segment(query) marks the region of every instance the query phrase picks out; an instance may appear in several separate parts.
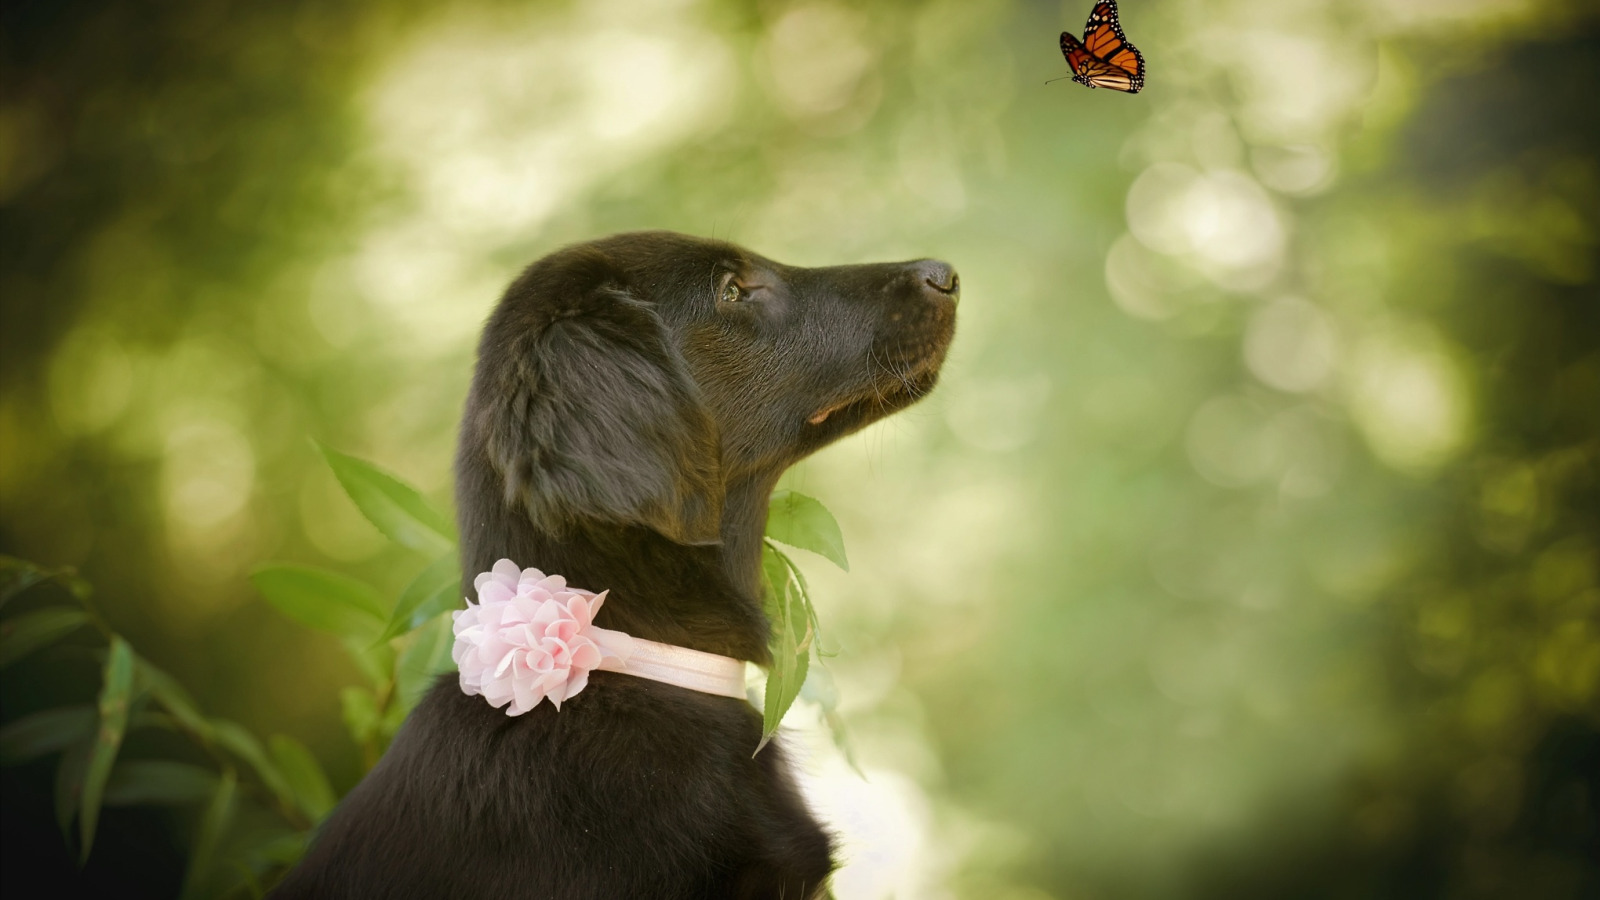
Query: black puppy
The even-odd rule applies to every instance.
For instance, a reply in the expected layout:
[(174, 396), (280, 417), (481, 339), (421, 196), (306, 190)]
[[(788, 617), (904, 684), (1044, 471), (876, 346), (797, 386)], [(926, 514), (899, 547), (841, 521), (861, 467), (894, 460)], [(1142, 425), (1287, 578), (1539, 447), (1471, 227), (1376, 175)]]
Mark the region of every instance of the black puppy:
[[(951, 266), (935, 261), (809, 269), (786, 267), (725, 243), (660, 232), (620, 235), (564, 249), (534, 264), (511, 285), (487, 323), (463, 423), (456, 466), (464, 587), (501, 557), (564, 576), (572, 585), (610, 593), (596, 624), (651, 640), (766, 664), (768, 626), (760, 603), (759, 559), (769, 494), (785, 468), (831, 441), (913, 403), (932, 388), (953, 332), (958, 283)], [(830, 839), (805, 808), (776, 744), (756, 753), (762, 717), (747, 703), (618, 673), (595, 671), (586, 689), (556, 710), (546, 703), (513, 718), (444, 677), (414, 711), (379, 764), (325, 822), (305, 858), (275, 892), (275, 897), (556, 898), (806, 898), (821, 895), (832, 867)]]

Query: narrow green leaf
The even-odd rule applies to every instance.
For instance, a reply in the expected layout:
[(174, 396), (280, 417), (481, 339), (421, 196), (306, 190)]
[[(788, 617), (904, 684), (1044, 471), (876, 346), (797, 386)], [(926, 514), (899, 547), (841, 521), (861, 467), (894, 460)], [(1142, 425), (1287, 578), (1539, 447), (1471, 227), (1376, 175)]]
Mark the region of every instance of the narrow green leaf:
[(83, 740), (70, 745), (62, 755), (57, 767), (55, 790), (55, 818), (65, 840), (71, 845), (70, 827), (79, 807), (84, 778), (95, 742), (93, 732)]
[(346, 638), (343, 643), (347, 652), (375, 690), (382, 690), (393, 678), (396, 655), (396, 649), (388, 642), (373, 643), (366, 638)]
[(785, 555), (770, 542), (763, 542), (762, 554), (763, 594), (763, 611), (771, 622), (776, 623), (784, 614), (782, 603), (788, 582), (790, 570)]
[(135, 657), (137, 684), (165, 708), (177, 724), (192, 735), (208, 743), (212, 738), (212, 729), (210, 723), (199, 710), (191, 695), (171, 676), (141, 657)]
[(0, 729), (0, 764), (15, 765), (63, 750), (77, 742), (87, 741), (93, 733), (97, 720), (97, 712), (93, 706), (86, 704), (47, 710), (23, 717)]
[(454, 665), (451, 653), (455, 641), (450, 613), (443, 613), (412, 632), (410, 644), (400, 654), (396, 667), (396, 705), (405, 712), (409, 712), (442, 673), (453, 670)]
[(767, 536), (782, 543), (819, 554), (833, 562), (845, 571), (849, 570), (842, 534), (837, 522), (829, 511), (816, 499), (789, 490), (779, 490), (772, 493), (766, 527)]
[(777, 730), (784, 716), (800, 692), (809, 668), (812, 629), (806, 608), (781, 554), (773, 548), (765, 547), (763, 571), (767, 578), (766, 590), (770, 597), (766, 605), (779, 613), (772, 618), (769, 646), (773, 659), (768, 675), (763, 705), (763, 735), (756, 749), (757, 754), (768, 743)]
[[(793, 620), (805, 619), (810, 633), (797, 644), (797, 653), (813, 649), (819, 657), (837, 656), (836, 651), (825, 650), (822, 644), (819, 622), (815, 608), (809, 596), (809, 587), (801, 570), (787, 555), (768, 541), (764, 548), (763, 565), (769, 579), (793, 578), (792, 599), (798, 602), (802, 610), (791, 615)], [(809, 652), (806, 652), (806, 661), (797, 667), (803, 674), (799, 694), (818, 704), (835, 744), (858, 775), (865, 777), (855, 757), (844, 723), (837, 710), (839, 696), (827, 666), (809, 667)]]
[(294, 738), (281, 734), (274, 734), (268, 741), (272, 757), (290, 785), (300, 809), (314, 822), (320, 821), (334, 806), (336, 797), (321, 766), (308, 748)]
[(156, 710), (134, 710), (130, 715), (128, 729), (130, 733), (137, 730), (155, 728), (177, 732), (182, 728), (177, 719), (167, 713)]
[(134, 656), (131, 646), (119, 635), (113, 635), (104, 671), (104, 679), (99, 699), (99, 723), (94, 745), (84, 777), (79, 810), (80, 864), (86, 861), (91, 852), (104, 791), (126, 730), (134, 673)]
[(394, 702), (392, 698), (390, 702), (384, 711), (380, 721), (380, 732), (385, 748), (393, 738), (404, 723), (409, 710)]
[(12, 598), (49, 577), (49, 573), (26, 561), (0, 553), (0, 609)]
[(343, 636), (369, 640), (382, 630), (386, 617), (385, 610), (375, 591), (367, 584), (340, 574), (310, 567), (287, 565), (268, 565), (258, 569), (249, 576), (252, 583), (272, 605), (287, 616), (304, 625)]
[(29, 654), (60, 639), (88, 622), (88, 616), (81, 610), (65, 607), (49, 607), (0, 621), (0, 666), (7, 666), (25, 657)]
[(310, 835), (309, 831), (281, 835), (255, 847), (250, 854), (251, 859), (259, 863), (285, 868), (294, 864), (303, 856)]
[(322, 453), (346, 492), (367, 519), (384, 534), (401, 545), (432, 556), (437, 556), (453, 549), (456, 541), (454, 530), (447, 517), (432, 507), (418, 491), (368, 462), (319, 444)]
[(113, 769), (105, 787), (103, 801), (106, 806), (152, 805), (186, 805), (202, 802), (213, 795), (218, 783), (218, 776), (208, 769), (188, 763), (168, 760), (120, 760)]
[(41, 567), (33, 563), (0, 553), (0, 609), (11, 600), (35, 585), (52, 580), (63, 587), (79, 601), (86, 601), (92, 592), (90, 585), (69, 566), (52, 570)]
[(827, 666), (820, 665), (809, 670), (808, 677), (801, 689), (801, 696), (811, 702), (815, 703), (825, 712), (837, 709), (839, 700), (838, 689)]
[(92, 587), (88, 581), (80, 576), (73, 569), (58, 570), (53, 576), (56, 582), (63, 586), (79, 601), (86, 604), (93, 591)]
[(237, 786), (237, 775), (230, 766), (223, 772), (199, 825), (180, 897), (184, 900), (204, 896), (206, 886), (215, 863), (218, 849), (233, 820)]
[(250, 766), (272, 794), (287, 807), (295, 806), (295, 797), (287, 779), (270, 759), (255, 736), (238, 724), (224, 719), (212, 719), (211, 724), (217, 743)]
[(792, 706), (809, 671), (810, 653), (794, 646), (793, 642), (788, 642), (781, 650), (782, 655), (776, 657), (766, 685), (763, 708), (763, 734), (755, 752), (763, 748), (775, 734), (788, 711)]
[(837, 655), (837, 651), (824, 649), (821, 640), (820, 622), (813, 604), (809, 596), (809, 585), (801, 569), (788, 555), (769, 543), (768, 545), (793, 577), (798, 588), (798, 596), (805, 609), (807, 618), (811, 626), (814, 644), (819, 656), (830, 658)]
[(437, 559), (412, 580), (399, 597), (388, 623), (377, 641), (384, 642), (413, 630), (442, 612), (461, 605), (461, 570), (455, 553), (451, 552)]
[(858, 761), (844, 721), (836, 710), (823, 712), (824, 723), (828, 726), (834, 745), (841, 753), (852, 770), (860, 777), (865, 780), (866, 776)]
[(801, 697), (818, 705), (835, 745), (841, 752), (847, 762), (859, 776), (866, 778), (857, 761), (843, 720), (838, 711), (839, 692), (827, 665), (818, 665), (810, 669), (801, 691)]
[(253, 864), (247, 861), (235, 859), (231, 863), (239, 880), (236, 887), (230, 888), (223, 892), (224, 896), (235, 895), (241, 887), (246, 895), (253, 900), (264, 900), (265, 890), (256, 876)]
[(352, 686), (341, 689), (340, 694), (342, 713), (345, 724), (355, 743), (364, 744), (378, 734), (381, 721), (374, 694), (365, 688)]
[[(809, 597), (809, 586), (802, 571), (789, 556), (768, 540), (764, 548), (764, 561), (769, 555), (773, 560), (774, 572), (768, 576), (773, 579), (790, 578), (791, 600), (799, 603), (804, 614), (801, 620), (805, 622), (808, 629), (805, 639), (802, 643), (802, 650), (815, 644), (821, 654), (819, 622), (814, 606)], [(782, 566), (782, 572), (778, 571), (778, 566)]]

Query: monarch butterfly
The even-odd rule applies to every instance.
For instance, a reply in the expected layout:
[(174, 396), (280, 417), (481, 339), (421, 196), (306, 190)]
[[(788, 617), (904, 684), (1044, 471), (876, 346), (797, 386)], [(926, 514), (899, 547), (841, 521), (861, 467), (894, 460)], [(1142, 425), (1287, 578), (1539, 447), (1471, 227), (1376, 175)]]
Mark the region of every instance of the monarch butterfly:
[(1060, 33), (1060, 48), (1074, 74), (1072, 79), (1091, 88), (1104, 87), (1131, 93), (1140, 92), (1144, 82), (1144, 62), (1141, 54), (1125, 37), (1120, 27), (1115, 0), (1099, 0), (1092, 9), (1081, 41), (1068, 32)]

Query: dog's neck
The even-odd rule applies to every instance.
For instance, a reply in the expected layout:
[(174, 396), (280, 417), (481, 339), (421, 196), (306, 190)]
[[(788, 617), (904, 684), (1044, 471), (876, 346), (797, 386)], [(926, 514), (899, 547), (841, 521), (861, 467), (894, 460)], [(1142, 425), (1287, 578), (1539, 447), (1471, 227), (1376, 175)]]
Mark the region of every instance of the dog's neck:
[[(596, 592), (610, 591), (595, 624), (642, 638), (766, 664), (771, 660), (766, 647), (769, 627), (761, 605), (760, 558), (769, 495), (778, 477), (774, 474), (729, 485), (725, 493), (720, 545), (683, 547), (646, 527), (584, 522), (555, 536), (535, 526), (523, 512), (496, 501), (482, 504), (502, 521), (462, 523), (462, 561), (466, 583), (503, 556), (522, 566), (564, 576), (571, 585)], [(507, 535), (511, 540), (487, 547), (486, 535)]]
[(780, 472), (752, 476), (729, 486), (725, 493), (722, 521), (719, 561), (731, 583), (742, 593), (756, 599), (758, 610), (762, 593), (761, 565), (763, 541), (769, 509), (770, 496), (780, 476)]

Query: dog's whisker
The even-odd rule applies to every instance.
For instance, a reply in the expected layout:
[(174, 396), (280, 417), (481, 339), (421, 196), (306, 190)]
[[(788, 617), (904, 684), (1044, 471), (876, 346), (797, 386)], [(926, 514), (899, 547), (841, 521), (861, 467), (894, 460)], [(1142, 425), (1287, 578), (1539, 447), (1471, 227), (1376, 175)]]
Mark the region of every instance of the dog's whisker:
[(876, 374), (878, 370), (888, 371), (888, 367), (878, 361), (875, 350), (870, 344), (868, 348), (867, 375), (867, 381), (872, 386), (876, 401), (881, 405), (887, 401), (882, 391), (880, 381)]

